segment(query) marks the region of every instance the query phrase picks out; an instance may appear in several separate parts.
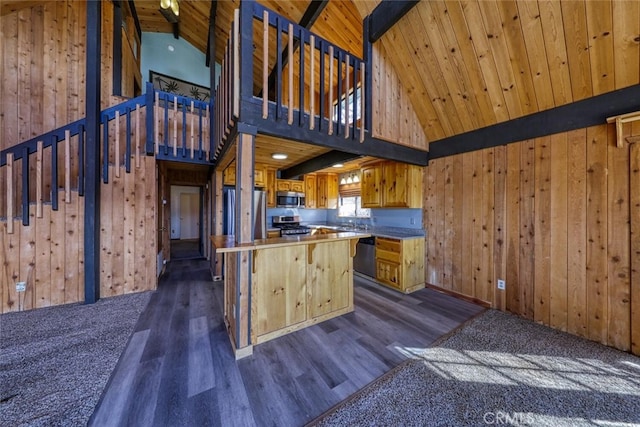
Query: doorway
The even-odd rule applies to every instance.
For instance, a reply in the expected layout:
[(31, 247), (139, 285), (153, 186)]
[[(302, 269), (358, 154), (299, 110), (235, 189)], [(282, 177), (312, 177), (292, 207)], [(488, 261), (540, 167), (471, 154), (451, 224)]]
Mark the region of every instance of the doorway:
[(202, 231), (202, 192), (200, 187), (194, 186), (183, 186), (171, 185), (171, 192), (170, 223), (170, 256), (171, 260), (180, 259), (193, 259), (202, 257), (201, 245)]

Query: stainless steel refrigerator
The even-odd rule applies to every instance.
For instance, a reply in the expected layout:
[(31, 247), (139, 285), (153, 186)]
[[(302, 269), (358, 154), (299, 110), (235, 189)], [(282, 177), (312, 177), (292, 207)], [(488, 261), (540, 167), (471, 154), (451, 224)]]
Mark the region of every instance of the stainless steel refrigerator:
[[(263, 239), (267, 237), (266, 210), (266, 191), (255, 190), (253, 200), (254, 200), (253, 221), (254, 239)], [(231, 235), (235, 235), (237, 225), (236, 216), (236, 193), (234, 188), (228, 188), (224, 190), (224, 234)]]

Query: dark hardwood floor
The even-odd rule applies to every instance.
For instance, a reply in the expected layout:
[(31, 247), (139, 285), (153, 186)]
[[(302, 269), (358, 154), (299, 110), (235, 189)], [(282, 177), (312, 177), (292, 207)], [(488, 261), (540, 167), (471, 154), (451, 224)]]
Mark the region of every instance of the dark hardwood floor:
[(479, 306), (427, 289), (408, 295), (402, 295), (356, 276), (354, 312), (256, 346), (252, 356), (235, 362), (223, 323), (222, 306), (223, 290), (221, 282), (212, 282), (206, 260), (172, 261), (139, 321), (88, 425), (208, 426), (213, 425), (236, 426), (297, 426), (305, 424), (400, 363), (483, 310)]
[(170, 241), (170, 252), (171, 260), (199, 259), (203, 258), (202, 254), (200, 250), (200, 239), (185, 239), (181, 240), (177, 239)]

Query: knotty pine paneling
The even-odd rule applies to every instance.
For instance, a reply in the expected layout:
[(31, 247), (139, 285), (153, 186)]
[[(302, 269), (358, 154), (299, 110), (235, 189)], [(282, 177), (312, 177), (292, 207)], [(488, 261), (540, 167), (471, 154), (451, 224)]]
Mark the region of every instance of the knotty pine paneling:
[[(65, 195), (61, 189), (59, 209), (53, 212), (49, 203), (44, 204), (42, 218), (36, 217), (36, 204), (30, 205), (30, 226), (23, 226), (20, 219), (14, 219), (14, 233), (8, 235), (6, 221), (0, 222), (0, 284), (0, 312), (3, 313), (84, 301), (84, 199), (72, 190), (70, 203), (64, 203)], [(132, 165), (131, 174), (125, 173), (123, 165), (119, 178), (101, 186), (101, 250), (100, 254), (101, 276), (101, 297), (106, 297), (156, 289), (156, 245), (155, 241), (156, 225), (155, 215), (156, 193), (155, 162), (153, 158), (144, 156), (139, 169)], [(19, 294), (15, 292), (15, 284), (18, 280), (27, 282), (27, 292)]]
[[(637, 230), (638, 226), (638, 188), (638, 150), (634, 143), (617, 149), (614, 125), (601, 125), (431, 161), (425, 172), (425, 197), (424, 220), (428, 229), (426, 262), (427, 282), (451, 291), (487, 302), (496, 308), (509, 311), (546, 325), (627, 351), (638, 353), (639, 324), (631, 322), (640, 312), (640, 298), (631, 292), (639, 287)], [(640, 126), (624, 125), (625, 136), (640, 135)], [(506, 279), (506, 291), (497, 290), (497, 279)], [(463, 256), (454, 254), (459, 249)]]
[[(7, 148), (84, 117), (86, 105), (85, 96), (86, 69), (86, 2), (66, 0), (53, 2), (43, 2), (0, 16), (1, 73), (0, 100), (1, 105), (0, 124), (0, 150)], [(112, 96), (113, 2), (102, 2), (102, 109), (123, 102), (123, 98)], [(48, 177), (51, 171), (49, 149), (44, 152), (43, 167), (43, 176)], [(78, 160), (77, 151), (73, 149), (70, 159), (72, 177), (77, 176)], [(14, 203), (16, 215), (20, 214), (21, 187), (14, 189)], [(0, 218), (6, 215), (6, 191), (0, 191)], [(44, 201), (50, 201), (51, 182), (45, 179), (43, 189)], [(123, 70), (123, 80), (133, 80), (134, 71), (130, 65)], [(19, 182), (22, 176), (21, 162), (17, 161), (14, 178)], [(6, 172), (0, 170), (0, 188), (6, 189)], [(64, 165), (64, 152), (60, 146), (58, 163)], [(30, 163), (30, 174), (35, 175), (35, 160)], [(65, 176), (63, 171), (59, 176), (60, 184), (64, 183)], [(35, 186), (32, 186), (31, 200), (35, 200)], [(121, 140), (120, 153), (124, 153), (124, 140)], [(77, 188), (77, 180), (72, 178), (72, 187)], [(124, 136), (124, 124), (121, 128)]]
[(372, 94), (373, 98), (372, 109), (372, 119), (373, 123), (372, 136), (399, 144), (419, 148), (427, 148), (428, 142), (423, 129), (405, 88), (402, 84), (391, 61), (387, 56), (385, 50), (382, 45), (375, 44), (373, 48), (372, 79)]
[[(374, 45), (374, 53), (384, 51), (376, 60), (385, 62), (382, 67), (374, 62), (374, 86), (376, 75), (384, 87), (374, 102), (374, 111), (382, 111), (395, 92), (394, 80), (385, 68), (392, 68), (415, 113), (428, 141), (433, 141), (523, 116), (640, 83), (640, 6), (633, 0), (602, 0), (552, 1), (480, 0), (452, 1), (420, 2), (413, 8)], [(354, 1), (355, 6), (363, 18), (372, 11), (376, 3)], [(383, 136), (378, 122), (373, 129)]]

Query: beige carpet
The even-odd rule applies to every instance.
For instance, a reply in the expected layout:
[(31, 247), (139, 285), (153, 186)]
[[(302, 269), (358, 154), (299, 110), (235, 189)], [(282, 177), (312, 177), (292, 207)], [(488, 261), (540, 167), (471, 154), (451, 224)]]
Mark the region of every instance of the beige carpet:
[(601, 425), (614, 426), (640, 425), (640, 358), (494, 310), (488, 310), (428, 350), (404, 349), (414, 357), (310, 424), (325, 426), (387, 426), (392, 425), (415, 426), (510, 425), (561, 426)]

